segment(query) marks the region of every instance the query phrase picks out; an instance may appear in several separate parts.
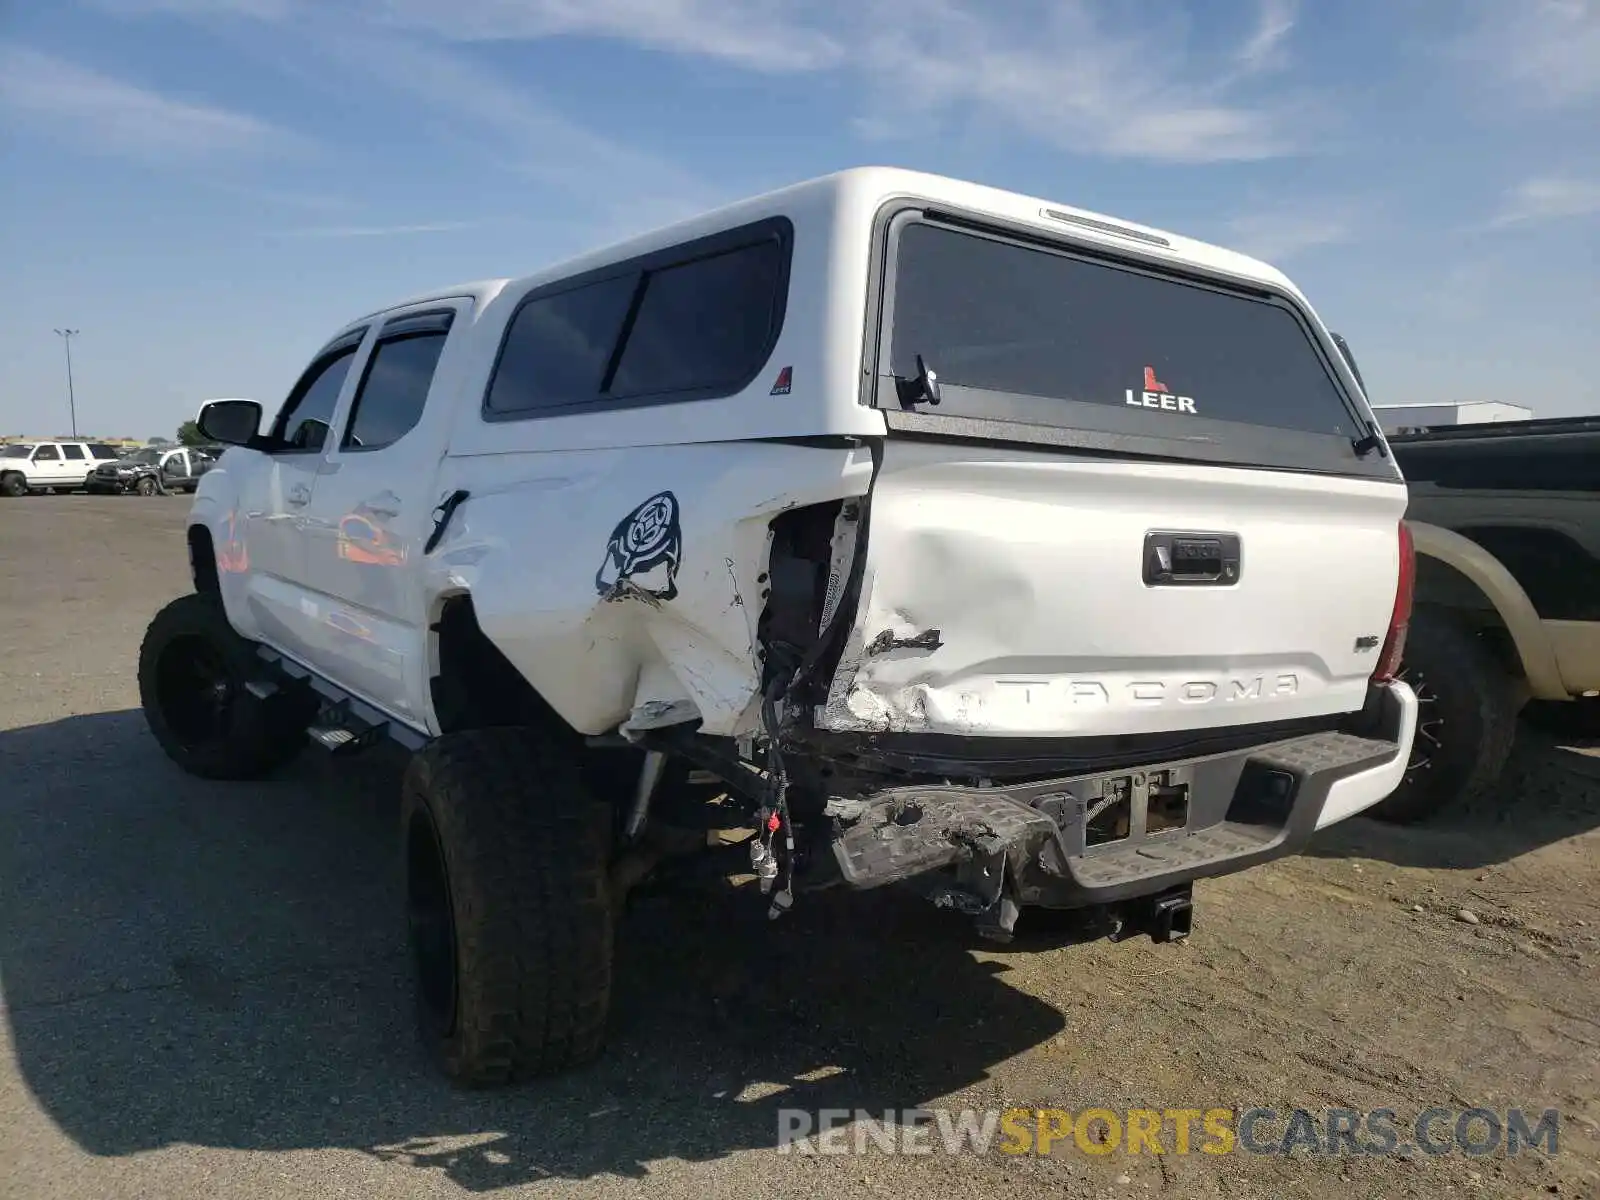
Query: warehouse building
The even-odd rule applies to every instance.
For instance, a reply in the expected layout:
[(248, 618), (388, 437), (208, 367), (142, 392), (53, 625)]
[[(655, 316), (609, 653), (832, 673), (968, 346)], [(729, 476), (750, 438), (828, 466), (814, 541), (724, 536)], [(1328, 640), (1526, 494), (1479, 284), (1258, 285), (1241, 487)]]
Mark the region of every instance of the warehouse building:
[(1396, 434), (1436, 427), (1479, 423), (1528, 420), (1534, 416), (1533, 409), (1521, 405), (1488, 401), (1473, 401), (1456, 403), (1377, 405), (1372, 408), (1385, 434)]

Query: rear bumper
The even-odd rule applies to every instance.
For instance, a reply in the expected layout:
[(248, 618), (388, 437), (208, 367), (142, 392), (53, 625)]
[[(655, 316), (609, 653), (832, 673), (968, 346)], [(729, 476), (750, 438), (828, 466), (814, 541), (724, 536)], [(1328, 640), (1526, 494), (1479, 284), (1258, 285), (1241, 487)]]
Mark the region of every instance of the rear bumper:
[(1314, 828), (1321, 829), (1364, 811), (1387, 797), (1399, 786), (1411, 757), (1418, 716), (1418, 702), (1407, 683), (1396, 681), (1390, 683), (1382, 694), (1376, 736), (1395, 743), (1395, 753), (1388, 761), (1336, 781), (1330, 786)]
[(1409, 760), (1417, 713), (1415, 695), (1401, 682), (1380, 692), (1372, 728), (1364, 735), (1340, 732), (1312, 734), (1216, 755), (1026, 784), (989, 787), (907, 786), (834, 806), (833, 852), (847, 883), (865, 888), (896, 882), (919, 883), (940, 902), (977, 914), (1007, 901), (1063, 909), (1109, 904), (1185, 886), (1196, 879), (1227, 874), (1300, 851), (1317, 830), (1371, 807), (1397, 787)]

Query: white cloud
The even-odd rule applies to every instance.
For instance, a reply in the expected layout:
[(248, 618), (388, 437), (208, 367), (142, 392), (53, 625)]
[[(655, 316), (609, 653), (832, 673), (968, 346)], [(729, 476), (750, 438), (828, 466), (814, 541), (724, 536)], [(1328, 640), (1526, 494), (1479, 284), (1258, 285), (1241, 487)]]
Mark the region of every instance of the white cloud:
[(1273, 69), (1283, 66), (1286, 60), (1287, 42), (1296, 22), (1300, 0), (1261, 0), (1255, 29), (1238, 52), (1238, 60), (1246, 70), (1253, 71)]
[(320, 227), (285, 230), (279, 236), (301, 238), (324, 238), (343, 239), (425, 234), (457, 231), (473, 227), (473, 222), (448, 222), (384, 225), (359, 225)]
[(1041, 140), (1080, 153), (1190, 163), (1267, 158), (1294, 151), (1298, 112), (1280, 96), (1270, 102), (1241, 99), (1239, 61), (1247, 52), (1258, 59), (1279, 52), (1287, 9), (1270, 1), (1264, 10), (1274, 19), (1256, 28), (1242, 43), (1204, 57), (1193, 51), (1185, 24), (1175, 21), (1128, 22), (1122, 7), (1084, 2), (1057, 4), (1028, 22), (1012, 7), (1007, 21), (995, 17), (999, 7), (957, 4), (954, 0), (868, 0), (876, 19), (861, 40), (860, 68), (881, 110), (914, 116), (931, 112), (951, 118), (978, 116), (1020, 127)]
[[(483, 76), (472, 59), (453, 58), (441, 43), (581, 36), (606, 38), (773, 75), (831, 72), (853, 81), (863, 99), (855, 127), (884, 138), (914, 130), (1019, 128), (1041, 142), (1078, 153), (1181, 163), (1251, 160), (1290, 154), (1315, 138), (1336, 108), (1314, 105), (1267, 78), (1286, 65), (1299, 0), (1253, 0), (1235, 29), (1209, 15), (1200, 23), (1154, 0), (681, 0), (377, 0), (217, 0), (221, 11), (281, 20), (302, 35), (297, 44), (318, 50), (328, 29), (370, 49), (371, 64), (347, 55), (354, 68), (385, 70), (393, 82), (506, 132), (527, 115), (535, 130), (514, 140), (586, 146), (571, 170), (547, 153), (549, 169), (566, 174), (633, 154), (560, 120), (523, 89)], [(125, 10), (201, 12), (205, 0), (98, 0)], [(385, 65), (409, 58), (420, 60), (419, 79)]]
[(856, 127), (883, 136), (932, 121), (998, 120), (1066, 149), (1101, 155), (1184, 162), (1256, 159), (1290, 153), (1308, 132), (1308, 107), (1279, 96), (1244, 96), (1247, 81), (1284, 65), (1298, 0), (1257, 0), (1253, 22), (1219, 50), (1195, 52), (1191, 28), (1168, 8), (1093, 0), (779, 0), (461, 0), (444, 7), (431, 0), (360, 0), (361, 9), (395, 25), (451, 39), (529, 39), (567, 34), (606, 37), (773, 74), (838, 70), (851, 72), (870, 100)]
[(1228, 246), (1271, 263), (1282, 263), (1307, 250), (1352, 240), (1358, 228), (1356, 221), (1346, 212), (1308, 210), (1298, 206), (1286, 206), (1281, 209), (1241, 214), (1226, 222)]
[(599, 217), (615, 220), (630, 197), (652, 196), (652, 211), (684, 216), (716, 198), (697, 178), (658, 156), (608, 138), (559, 114), (535, 95), (449, 49), (420, 43), (412, 38), (320, 29), (314, 39), (317, 52), (328, 56), (345, 79), (367, 81), (409, 96), (448, 128), (454, 141), (477, 140), (486, 156), (510, 171), (594, 203)]
[(1600, 180), (1588, 180), (1566, 177), (1550, 176), (1530, 179), (1512, 189), (1501, 212), (1490, 223), (1497, 227), (1564, 218), (1580, 217), (1600, 213)]
[(253, 203), (269, 205), (306, 211), (331, 213), (350, 210), (355, 206), (352, 200), (340, 195), (267, 186), (212, 177), (203, 177), (196, 181), (204, 186), (232, 195), (245, 198)]
[(1497, 77), (1517, 99), (1534, 106), (1557, 107), (1587, 103), (1600, 97), (1600, 0), (1482, 0), (1478, 19), (1459, 47), (1467, 57)]
[(472, 0), (443, 7), (432, 0), (366, 0), (371, 10), (392, 23), (458, 40), (531, 39), (564, 35), (582, 35), (622, 39), (665, 50), (720, 59), (755, 69), (775, 72), (807, 70), (836, 65), (846, 57), (846, 47), (833, 33), (811, 26), (804, 20), (805, 6), (781, 0)]
[[(707, 0), (634, 0), (631, 11), (618, 7), (619, 0), (597, 0), (599, 14), (586, 16), (581, 6), (552, 0), (463, 0), (448, 7), (408, 5), (404, 0), (93, 0), (124, 15), (163, 14), (216, 18), (212, 30), (301, 81), (303, 87), (341, 96), (350, 89), (376, 89), (413, 100), (423, 122), (417, 132), (438, 131), (454, 150), (469, 147), (495, 166), (591, 204), (595, 226), (621, 235), (697, 211), (721, 196), (667, 159), (608, 137), (562, 115), (530, 89), (484, 66), (471, 52), (448, 43), (482, 38), (547, 36), (567, 29), (600, 32), (606, 20), (620, 21), (629, 14), (664, 38), (671, 17), (692, 17)], [(760, 38), (734, 29), (718, 45), (729, 48), (758, 46)], [(368, 236), (364, 226), (338, 227), (319, 236)], [(721, 0), (729, 15), (737, 15), (736, 0)], [(379, 227), (382, 232), (423, 232)], [(663, 13), (649, 17), (656, 1)], [(627, 198), (647, 195), (642, 205)]]
[(288, 148), (298, 140), (274, 126), (248, 114), (174, 98), (130, 84), (21, 45), (0, 45), (0, 106), (38, 126), (70, 135), (98, 150), (151, 160), (195, 158), (224, 153), (249, 153)]
[(272, 20), (283, 18), (294, 12), (298, 0), (90, 0), (95, 6), (110, 13), (129, 16), (162, 13), (188, 17), (241, 16)]

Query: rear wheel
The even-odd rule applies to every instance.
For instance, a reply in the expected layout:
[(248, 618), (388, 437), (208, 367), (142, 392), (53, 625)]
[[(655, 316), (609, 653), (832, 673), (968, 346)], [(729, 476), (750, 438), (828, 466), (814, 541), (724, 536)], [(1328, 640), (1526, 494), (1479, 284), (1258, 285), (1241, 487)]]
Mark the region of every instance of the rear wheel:
[(1371, 810), (1373, 816), (1396, 824), (1423, 821), (1455, 802), (1471, 803), (1489, 794), (1499, 782), (1514, 741), (1517, 710), (1512, 682), (1502, 665), (1481, 638), (1443, 613), (1418, 612), (1413, 618), (1408, 635), (1401, 676), (1416, 692), (1419, 707), (1418, 724), (1409, 766), (1398, 789)]
[(138, 676), (142, 707), (152, 733), (165, 752), (188, 773), (211, 779), (246, 779), (259, 777), (290, 760), (304, 747), (314, 702), (283, 692), (262, 700), (245, 687), (261, 671), (253, 644), (233, 631), (217, 597), (195, 592), (172, 601), (153, 617), (140, 649)]
[(442, 1071), (457, 1083), (486, 1087), (564, 1070), (594, 1058), (602, 1048), (611, 989), (613, 921), (608, 884), (610, 809), (589, 799), (572, 758), (530, 728), (499, 728), (448, 734), (414, 756), (402, 785), (402, 832), (407, 890), (407, 912), (421, 1034)]

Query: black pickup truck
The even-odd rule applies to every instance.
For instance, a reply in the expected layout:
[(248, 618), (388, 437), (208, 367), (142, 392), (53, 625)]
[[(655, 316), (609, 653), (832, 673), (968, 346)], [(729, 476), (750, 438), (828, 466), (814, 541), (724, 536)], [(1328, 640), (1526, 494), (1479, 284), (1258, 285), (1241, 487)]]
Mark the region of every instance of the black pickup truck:
[(1497, 784), (1514, 740), (1518, 714), (1531, 702), (1544, 718), (1572, 732), (1600, 734), (1600, 513), (1600, 416), (1445, 427), (1391, 437), (1389, 442), (1409, 484), (1408, 520), (1417, 557), (1415, 608), (1406, 646), (1404, 676), (1419, 694), (1420, 714), (1411, 766), (1400, 788), (1373, 812), (1395, 821), (1422, 820), (1454, 800), (1484, 798)]

